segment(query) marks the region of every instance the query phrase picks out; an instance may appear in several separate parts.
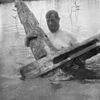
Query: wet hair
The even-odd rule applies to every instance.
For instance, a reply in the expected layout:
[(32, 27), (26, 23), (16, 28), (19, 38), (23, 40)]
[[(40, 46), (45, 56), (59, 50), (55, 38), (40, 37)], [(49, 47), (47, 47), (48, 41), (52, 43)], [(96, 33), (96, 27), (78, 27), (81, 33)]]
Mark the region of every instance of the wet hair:
[(53, 18), (60, 19), (57, 11), (53, 10), (49, 10), (46, 14), (46, 19), (52, 19)]

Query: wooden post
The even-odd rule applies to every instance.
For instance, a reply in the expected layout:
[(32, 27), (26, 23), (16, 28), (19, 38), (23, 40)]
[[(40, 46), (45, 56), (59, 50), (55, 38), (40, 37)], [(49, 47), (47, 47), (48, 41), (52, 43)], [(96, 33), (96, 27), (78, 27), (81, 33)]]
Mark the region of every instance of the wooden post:
[(31, 49), (34, 56), (36, 60), (38, 60), (42, 58), (47, 56), (47, 54), (48, 50), (44, 47), (48, 47), (50, 50), (55, 51), (57, 50), (50, 41), (42, 29), (39, 25), (39, 23), (36, 18), (34, 14), (30, 11), (26, 4), (21, 0), (15, 0), (15, 6), (17, 9), (17, 11), (20, 21), (24, 27), (26, 34), (26, 41), (25, 43), (27, 47), (28, 45)]

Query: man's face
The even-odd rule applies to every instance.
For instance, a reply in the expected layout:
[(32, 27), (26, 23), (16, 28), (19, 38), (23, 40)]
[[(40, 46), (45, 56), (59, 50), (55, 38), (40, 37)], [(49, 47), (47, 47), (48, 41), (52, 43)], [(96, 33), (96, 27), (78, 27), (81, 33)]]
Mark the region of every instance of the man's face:
[(47, 23), (49, 30), (53, 33), (55, 33), (59, 28), (59, 19), (55, 18), (55, 16), (51, 16), (51, 17), (47, 19)]

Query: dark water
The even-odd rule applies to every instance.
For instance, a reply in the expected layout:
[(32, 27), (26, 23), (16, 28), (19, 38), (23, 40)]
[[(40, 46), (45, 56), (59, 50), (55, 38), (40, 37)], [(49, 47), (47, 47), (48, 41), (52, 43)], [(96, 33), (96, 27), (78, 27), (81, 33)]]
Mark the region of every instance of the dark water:
[[(0, 5), (0, 100), (100, 100), (100, 95), (99, 97), (100, 91), (100, 83), (92, 83), (82, 84), (78, 82), (73, 81), (69, 82), (62, 82), (61, 84), (53, 85), (49, 83), (51, 82), (47, 79), (40, 79), (21, 81), (19, 78), (20, 76), (18, 71), (20, 67), (29, 63), (33, 61), (34, 59), (30, 49), (25, 47), (24, 44), (25, 33), (22, 25), (21, 25), (19, 20), (13, 3), (10, 4)], [(76, 0), (46, 0), (48, 1), (44, 0), (43, 1), (33, 2), (26, 2), (30, 9), (35, 15), (39, 21), (41, 26), (47, 34), (48, 30), (45, 20), (45, 13), (50, 9), (55, 9), (59, 12), (61, 19), (61, 28), (65, 29), (66, 30), (74, 32), (72, 33), (79, 41), (83, 41), (84, 39), (88, 38), (93, 35), (97, 34), (100, 28), (100, 20), (99, 22), (100, 14), (100, 1), (98, 0), (77, 0), (77, 6), (78, 4), (80, 10), (76, 10), (76, 8), (74, 2)], [(73, 12), (70, 12), (72, 8)]]

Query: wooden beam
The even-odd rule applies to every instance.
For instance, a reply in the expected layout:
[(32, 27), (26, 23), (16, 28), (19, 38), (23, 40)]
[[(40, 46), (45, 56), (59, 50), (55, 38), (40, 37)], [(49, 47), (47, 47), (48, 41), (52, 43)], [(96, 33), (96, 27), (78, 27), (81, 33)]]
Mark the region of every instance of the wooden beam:
[(36, 60), (38, 60), (42, 58), (47, 56), (48, 55), (47, 52), (48, 54), (48, 49), (44, 48), (47, 47), (52, 51), (57, 51), (57, 50), (50, 41), (40, 26), (38, 21), (35, 16), (29, 9), (27, 5), (21, 0), (15, 0), (15, 7), (17, 8), (17, 12), (21, 23), (24, 27), (26, 34), (26, 44), (29, 45)]

